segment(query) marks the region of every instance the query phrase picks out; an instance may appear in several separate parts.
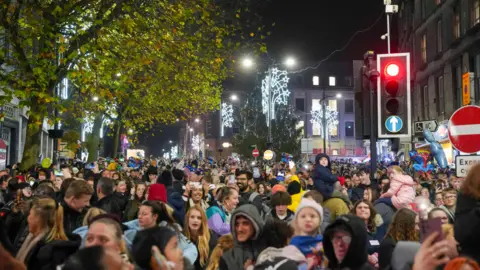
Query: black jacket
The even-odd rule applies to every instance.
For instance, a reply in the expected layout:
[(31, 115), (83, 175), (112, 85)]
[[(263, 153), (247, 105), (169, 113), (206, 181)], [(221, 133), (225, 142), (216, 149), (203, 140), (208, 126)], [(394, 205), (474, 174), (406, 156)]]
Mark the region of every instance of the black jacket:
[[(318, 154), (315, 159), (315, 167), (312, 179), (313, 179), (315, 189), (323, 195), (325, 201), (331, 197), (334, 190), (334, 184), (339, 180), (331, 173), (330, 166), (330, 159), (328, 155), (324, 154)], [(326, 158), (328, 161), (328, 165), (329, 166), (325, 167), (319, 164), (320, 158)]]
[[(373, 269), (373, 267), (368, 263), (367, 242), (367, 231), (364, 222), (359, 217), (352, 215), (346, 215), (338, 217), (331, 225), (330, 223), (325, 232), (323, 241), (325, 254), (329, 262), (328, 268), (333, 270), (340, 269), (362, 270)], [(340, 263), (336, 258), (332, 241), (332, 236), (337, 229), (345, 230), (351, 234), (351, 242), (344, 260)]]
[(480, 226), (480, 200), (475, 199), (474, 197), (468, 196), (460, 192), (458, 195), (455, 216), (454, 236), (461, 248), (460, 255), (470, 257), (480, 264), (480, 246), (478, 243), (480, 232), (478, 229)]
[(34, 261), (38, 262), (38, 266), (34, 269), (47, 270), (56, 270), (56, 267), (65, 263), (66, 260), (79, 249), (81, 243), (81, 239), (77, 234), (77, 238), (73, 241), (54, 240), (46, 244), (39, 249)]
[(61, 204), (64, 210), (64, 230), (67, 235), (70, 235), (76, 229), (82, 226), (83, 220), (87, 210), (85, 209), (81, 212), (79, 212), (75, 210), (70, 208), (65, 202), (66, 201), (62, 201)]
[(121, 208), (119, 204), (118, 199), (114, 194), (105, 197), (99, 200), (95, 206), (96, 207), (101, 209), (108, 213), (117, 215), (120, 219), (121, 221), (122, 217), (122, 213)]
[[(238, 206), (244, 205), (247, 204), (253, 204), (257, 209), (260, 214), (262, 214), (263, 207), (262, 205), (263, 201), (261, 196), (259, 195), (254, 198), (252, 202), (249, 202), (250, 197), (253, 192), (256, 192), (254, 191), (248, 191), (250, 192), (240, 193), (239, 194), (239, 202)], [(263, 213), (266, 214), (268, 213)]]

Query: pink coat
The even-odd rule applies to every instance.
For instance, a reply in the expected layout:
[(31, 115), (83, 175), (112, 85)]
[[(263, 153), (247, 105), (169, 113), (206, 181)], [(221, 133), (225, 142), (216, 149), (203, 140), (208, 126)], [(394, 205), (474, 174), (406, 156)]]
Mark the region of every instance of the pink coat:
[(392, 179), (390, 183), (390, 187), (388, 191), (381, 196), (384, 197), (391, 197), (393, 205), (398, 209), (404, 207), (408, 207), (408, 205), (414, 201), (416, 192), (415, 191), (415, 182), (410, 176), (406, 175), (396, 174)]

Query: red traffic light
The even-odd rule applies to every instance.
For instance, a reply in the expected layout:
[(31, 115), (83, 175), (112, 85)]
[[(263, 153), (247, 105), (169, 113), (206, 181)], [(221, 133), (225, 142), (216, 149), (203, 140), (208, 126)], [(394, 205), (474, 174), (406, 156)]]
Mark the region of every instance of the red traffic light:
[(385, 74), (389, 76), (394, 77), (398, 75), (400, 70), (399, 66), (397, 64), (391, 63), (389, 65), (388, 63), (385, 69)]

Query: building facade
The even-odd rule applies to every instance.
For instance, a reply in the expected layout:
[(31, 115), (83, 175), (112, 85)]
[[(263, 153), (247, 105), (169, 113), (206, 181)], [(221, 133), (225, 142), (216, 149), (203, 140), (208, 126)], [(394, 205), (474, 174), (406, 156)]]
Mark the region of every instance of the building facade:
[[(399, 52), (411, 52), (412, 88), (412, 121), (436, 120), (443, 125), (443, 130), (453, 112), (462, 106), (470, 104), (479, 104), (480, 98), (480, 0), (401, 0), (399, 4), (398, 22), (399, 32)], [(455, 155), (447, 136), (443, 136), (442, 143), (448, 156)], [(466, 81), (461, 79), (466, 77), (471, 91), (466, 95), (471, 99), (468, 104), (461, 93)], [(421, 144), (424, 139), (413, 139)]]
[[(295, 106), (295, 111), (299, 119), (298, 126), (303, 128), (302, 153), (310, 156), (310, 158), (316, 154), (325, 152), (333, 158), (360, 158), (365, 157), (366, 153), (362, 140), (357, 140), (355, 136), (355, 121), (354, 88), (353, 70), (352, 63), (326, 63), (324, 68), (314, 70), (291, 76), (291, 81), (290, 88), (292, 93), (291, 98), (291, 103)], [(329, 110), (338, 112), (336, 124), (326, 130), (325, 145), (325, 149), (323, 149), (324, 141), (322, 129), (322, 123), (313, 120), (312, 114), (317, 111), (322, 109), (322, 102), (327, 108), (327, 113)]]

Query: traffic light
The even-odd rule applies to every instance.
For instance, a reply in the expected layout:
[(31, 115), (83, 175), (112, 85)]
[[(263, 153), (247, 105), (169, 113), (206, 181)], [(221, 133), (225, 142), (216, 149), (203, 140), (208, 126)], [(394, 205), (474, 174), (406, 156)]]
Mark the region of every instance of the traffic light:
[(410, 76), (410, 57), (409, 53), (397, 53), (395, 54), (381, 54), (377, 55), (377, 68), (379, 72), (377, 91), (378, 113), (378, 138), (398, 138), (411, 136), (411, 121)]

